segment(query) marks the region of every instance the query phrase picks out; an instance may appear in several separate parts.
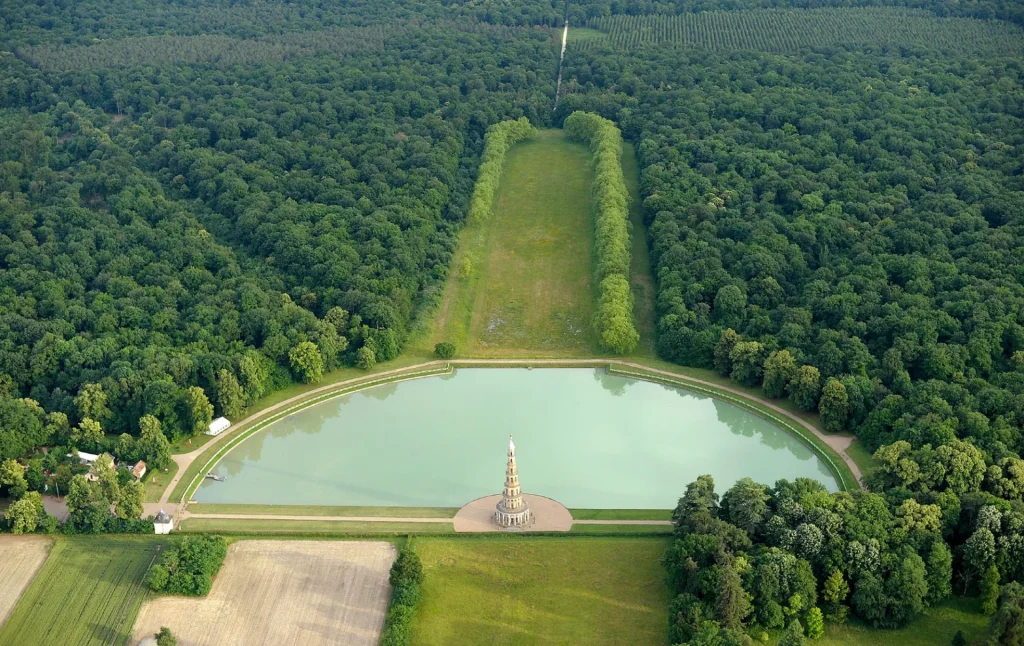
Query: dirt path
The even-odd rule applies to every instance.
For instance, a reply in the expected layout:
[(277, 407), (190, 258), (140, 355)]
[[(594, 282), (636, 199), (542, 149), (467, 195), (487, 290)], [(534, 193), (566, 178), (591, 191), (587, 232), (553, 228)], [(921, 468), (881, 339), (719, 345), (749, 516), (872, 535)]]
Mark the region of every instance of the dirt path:
[[(148, 503), (147, 508), (171, 510), (170, 495), (193, 461), (206, 450), (230, 440), (253, 423), (302, 401), (336, 390), (387, 377), (442, 367), (450, 364), (457, 366), (490, 365), (529, 366), (555, 366), (564, 365), (602, 367), (612, 363), (655, 374), (727, 392), (753, 401), (799, 425), (823, 441), (836, 452), (852, 471), (859, 484), (863, 487), (863, 475), (847, 451), (854, 438), (846, 434), (826, 434), (808, 422), (766, 399), (750, 395), (739, 389), (617, 358), (592, 359), (461, 359), (451, 362), (437, 360), (332, 383), (295, 396), (252, 414), (235, 424), (232, 429), (191, 452), (172, 456), (179, 468), (164, 492), (159, 503)], [(326, 517), (316, 517), (322, 520)]]

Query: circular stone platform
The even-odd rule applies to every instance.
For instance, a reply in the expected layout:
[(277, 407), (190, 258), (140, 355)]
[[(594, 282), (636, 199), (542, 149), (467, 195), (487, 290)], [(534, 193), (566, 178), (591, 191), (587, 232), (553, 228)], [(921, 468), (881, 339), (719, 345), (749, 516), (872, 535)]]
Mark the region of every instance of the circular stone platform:
[[(497, 526), (492, 520), (496, 505), (503, 497), (499, 494), (477, 499), (467, 504), (458, 511), (453, 520), (455, 532), (483, 532), (520, 531), (515, 529), (504, 529)], [(531, 494), (523, 494), (523, 498), (530, 508), (534, 520), (525, 531), (570, 531), (573, 522), (570, 512), (560, 503), (550, 498)]]

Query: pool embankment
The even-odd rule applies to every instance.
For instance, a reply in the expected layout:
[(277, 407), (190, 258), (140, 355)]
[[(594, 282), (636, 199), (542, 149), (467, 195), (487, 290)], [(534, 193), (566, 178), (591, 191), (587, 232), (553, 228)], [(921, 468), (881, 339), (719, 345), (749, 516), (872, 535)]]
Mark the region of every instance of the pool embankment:
[(860, 471), (851, 458), (829, 446), (824, 433), (807, 421), (771, 403), (727, 387), (631, 361), (608, 359), (597, 360), (591, 359), (572, 360), (544, 359), (524, 360), (460, 359), (449, 362), (432, 361), (330, 385), (290, 399), (250, 416), (222, 438), (216, 438), (200, 453), (189, 460), (188, 468), (177, 481), (172, 493), (161, 502), (171, 499), (184, 502), (194, 493), (203, 476), (225, 455), (247, 437), (279, 419), (299, 410), (333, 398), (375, 386), (410, 379), (447, 374), (457, 367), (547, 368), (562, 367), (604, 367), (614, 374), (663, 383), (716, 397), (765, 418), (791, 433), (814, 450), (832, 470), (841, 489), (848, 490), (859, 482)]
[(823, 460), (833, 474), (840, 490), (847, 491), (863, 485), (859, 468), (854, 460), (845, 453), (839, 453), (826, 442), (820, 431), (804, 420), (797, 418), (774, 406), (724, 387), (703, 383), (683, 377), (673, 377), (661, 372), (653, 373), (648, 370), (635, 371), (622, 369), (610, 364), (608, 370), (610, 374), (648, 380), (675, 386), (717, 398), (767, 420), (785, 430), (796, 437)]
[(454, 368), (450, 362), (436, 361), (330, 385), (295, 397), (258, 412), (241, 421), (235, 428), (213, 439), (199, 455), (179, 456), (188, 460), (188, 466), (182, 475), (177, 478), (173, 490), (161, 499), (161, 503), (173, 500), (179, 504), (184, 504), (190, 499), (206, 473), (229, 451), (254, 433), (279, 420), (302, 409), (342, 396), (379, 385), (426, 377), (450, 374)]
[(189, 505), (189, 511), (191, 515), (229, 514), (243, 516), (286, 516), (389, 517), (451, 519), (459, 508), (439, 507), (358, 506), (297, 505), (245, 504), (223, 503), (205, 503), (197, 502)]

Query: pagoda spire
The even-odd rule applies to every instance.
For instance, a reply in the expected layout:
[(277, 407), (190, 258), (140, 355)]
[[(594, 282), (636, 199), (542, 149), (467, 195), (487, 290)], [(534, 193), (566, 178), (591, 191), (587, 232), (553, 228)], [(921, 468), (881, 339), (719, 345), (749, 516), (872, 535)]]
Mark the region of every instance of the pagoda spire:
[(497, 504), (494, 518), (497, 524), (502, 527), (521, 527), (529, 524), (532, 519), (528, 504), (523, 500), (516, 461), (515, 446), (511, 434), (509, 438), (505, 481), (501, 499)]

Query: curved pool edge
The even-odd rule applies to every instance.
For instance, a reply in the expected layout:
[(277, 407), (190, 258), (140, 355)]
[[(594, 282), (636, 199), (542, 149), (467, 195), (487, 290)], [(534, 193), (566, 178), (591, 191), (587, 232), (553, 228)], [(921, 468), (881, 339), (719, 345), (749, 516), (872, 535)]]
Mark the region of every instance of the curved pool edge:
[[(213, 439), (186, 469), (201, 461), (207, 451), (215, 449), (214, 453), (193, 476), (177, 501), (180, 510), (187, 506), (207, 473), (233, 449), (257, 432), (293, 413), (339, 397), (379, 386), (417, 379), (451, 374), (458, 368), (605, 368), (611, 374), (670, 386), (715, 398), (762, 418), (796, 438), (822, 460), (832, 474), (840, 492), (863, 486), (859, 470), (849, 457), (834, 450), (820, 437), (821, 445), (808, 438), (796, 425), (802, 426), (817, 436), (822, 433), (806, 421), (766, 401), (735, 390), (681, 374), (647, 366), (641, 363), (612, 359), (457, 359), (452, 361), (436, 360), (343, 381), (300, 394), (263, 411), (257, 411), (244, 420), (234, 429)], [(849, 483), (834, 459), (833, 455), (850, 470), (855, 483)], [(170, 484), (167, 501), (174, 496)]]

